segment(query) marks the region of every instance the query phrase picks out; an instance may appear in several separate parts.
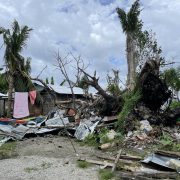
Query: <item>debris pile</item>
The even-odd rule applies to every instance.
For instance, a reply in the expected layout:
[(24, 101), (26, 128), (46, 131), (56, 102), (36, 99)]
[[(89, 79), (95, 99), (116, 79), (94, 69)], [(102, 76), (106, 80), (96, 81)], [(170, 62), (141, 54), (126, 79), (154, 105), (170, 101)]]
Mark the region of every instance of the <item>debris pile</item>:
[[(160, 78), (159, 71), (159, 62), (154, 60), (148, 60), (145, 64), (139, 76), (139, 81), (134, 91), (142, 93), (132, 104), (128, 105), (124, 94), (128, 92), (128, 90), (125, 91), (116, 96), (110, 94), (101, 88), (98, 83), (98, 78), (96, 78), (96, 73), (93, 77), (83, 71), (83, 73), (89, 78), (86, 78), (87, 84), (93, 86), (98, 91), (98, 95), (94, 96), (87, 96), (83, 99), (77, 99), (73, 100), (74, 107), (71, 106), (72, 101), (68, 101), (58, 102), (53, 99), (55, 108), (45, 116), (36, 117), (21, 119), (16, 119), (0, 118), (0, 146), (10, 140), (21, 140), (26, 137), (44, 136), (46, 134), (53, 134), (64, 135), (75, 138), (79, 141), (88, 141), (92, 140), (102, 152), (106, 152), (107, 149), (119, 149), (118, 153), (112, 157), (97, 157), (100, 158), (109, 160), (105, 163), (101, 161), (81, 158), (79, 160), (97, 164), (103, 166), (102, 168), (111, 167), (113, 173), (117, 167), (117, 169), (121, 169), (132, 172), (132, 173), (121, 172), (121, 177), (129, 177), (132, 175), (139, 177), (166, 177), (165, 173), (160, 171), (147, 168), (146, 165), (158, 165), (164, 170), (180, 172), (180, 162), (177, 156), (168, 157), (167, 152), (163, 154), (159, 152), (155, 152), (148, 155), (144, 160), (140, 157), (136, 157), (124, 154), (125, 149), (134, 149), (142, 151), (151, 146), (158, 145), (163, 146), (163, 148), (169, 147), (173, 150), (180, 150), (180, 128), (177, 123), (178, 119), (180, 116), (180, 108), (170, 110), (168, 106), (163, 109), (162, 107), (170, 99), (172, 95), (165, 82)], [(121, 119), (122, 123), (121, 131), (117, 131), (117, 125)], [(121, 117), (117, 116), (125, 109), (127, 116)], [(169, 177), (174, 177), (176, 174), (169, 174)], [(77, 154), (72, 142), (71, 143), (76, 153)], [(120, 163), (119, 162), (123, 163), (123, 167)]]

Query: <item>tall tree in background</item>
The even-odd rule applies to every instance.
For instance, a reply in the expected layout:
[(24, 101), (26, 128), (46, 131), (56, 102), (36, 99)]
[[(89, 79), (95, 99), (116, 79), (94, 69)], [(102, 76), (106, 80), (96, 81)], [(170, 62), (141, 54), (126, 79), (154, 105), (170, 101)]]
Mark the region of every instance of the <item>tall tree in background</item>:
[(86, 82), (88, 81), (88, 77), (85, 75), (83, 75), (79, 81), (77, 85), (77, 87), (79, 87), (83, 89), (85, 94), (87, 95), (88, 94), (89, 86)]
[(54, 79), (52, 75), (51, 80), (51, 85), (54, 85)]
[(139, 20), (140, 10), (140, 5), (139, 0), (136, 0), (130, 9), (129, 12), (126, 13), (123, 9), (119, 8), (117, 8), (117, 12), (122, 26), (123, 31), (126, 35), (126, 42), (127, 60), (128, 69), (127, 82), (127, 87), (131, 89), (131, 90), (134, 88), (135, 84), (135, 80), (137, 63), (136, 54), (136, 50), (135, 52), (136, 47), (134, 39), (135, 39), (135, 35), (139, 30), (142, 26), (142, 22)]
[(0, 92), (5, 93), (6, 94), (8, 90), (8, 84), (6, 76), (6, 73), (0, 73)]
[[(29, 34), (32, 29), (31, 29), (27, 26), (20, 27), (17, 21), (15, 20), (12, 24), (12, 30), (8, 29), (0, 28), (0, 31), (3, 35), (3, 39), (5, 47), (5, 51), (4, 58), (8, 76), (9, 87), (8, 90), (8, 105), (7, 116), (10, 117), (11, 115), (11, 109), (12, 97), (13, 89), (14, 87), (19, 88), (20, 84), (24, 86), (28, 84), (30, 80), (27, 80), (27, 73), (30, 73), (30, 59), (25, 60), (20, 54), (25, 46), (26, 46), (26, 42), (29, 36)], [(23, 83), (21, 82), (23, 79)], [(21, 90), (24, 88), (20, 89)]]
[(47, 85), (48, 83), (49, 85), (49, 81), (47, 77), (45, 81)]
[(107, 91), (114, 96), (119, 96), (121, 92), (119, 85), (120, 81), (119, 74), (119, 70), (116, 70), (112, 69), (113, 75), (114, 76), (112, 76), (108, 74), (107, 75), (107, 81), (108, 85), (107, 87)]
[(180, 67), (176, 68), (171, 68), (164, 71), (163, 75), (168, 86), (171, 87), (172, 91), (177, 97), (177, 98), (179, 102), (179, 98), (180, 84)]
[(152, 32), (152, 30), (147, 31), (146, 29), (145, 31), (139, 30), (136, 34), (135, 42), (136, 44), (136, 53), (138, 69), (136, 69), (140, 72), (146, 61), (150, 60), (154, 60), (159, 61), (162, 66), (165, 62), (165, 60), (163, 56), (162, 55), (162, 50), (160, 46), (158, 46), (157, 39), (155, 37), (155, 33)]

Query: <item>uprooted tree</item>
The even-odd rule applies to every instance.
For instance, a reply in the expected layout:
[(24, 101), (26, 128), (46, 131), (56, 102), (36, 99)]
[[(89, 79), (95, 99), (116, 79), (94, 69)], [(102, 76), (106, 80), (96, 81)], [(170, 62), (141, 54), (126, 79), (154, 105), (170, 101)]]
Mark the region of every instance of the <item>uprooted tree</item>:
[(140, 96), (132, 107), (123, 119), (121, 119), (121, 122), (124, 122), (123, 126), (125, 131), (132, 130), (134, 129), (134, 119), (139, 120), (144, 120), (144, 119), (148, 120), (151, 124), (155, 124), (158, 125), (162, 123), (165, 125), (175, 125), (175, 122), (180, 114), (180, 108), (179, 108), (175, 110), (170, 110), (168, 104), (167, 107), (162, 108), (164, 104), (168, 102), (168, 100), (172, 98), (172, 93), (167, 84), (166, 83), (165, 79), (161, 77), (160, 70), (160, 61), (156, 60), (150, 60), (145, 63), (145, 64), (140, 73), (137, 84), (138, 88), (140, 91)]
[(109, 94), (100, 86), (98, 82), (99, 80), (100, 79), (96, 77), (96, 71), (94, 72), (94, 76), (89, 75), (89, 74), (82, 69), (79, 68), (84, 74), (87, 78), (85, 83), (89, 85), (90, 86), (94, 87), (103, 98), (104, 99), (97, 99), (97, 101), (95, 101), (93, 105), (97, 107), (100, 115), (114, 115), (121, 111), (123, 104), (123, 100), (121, 96), (116, 96)]

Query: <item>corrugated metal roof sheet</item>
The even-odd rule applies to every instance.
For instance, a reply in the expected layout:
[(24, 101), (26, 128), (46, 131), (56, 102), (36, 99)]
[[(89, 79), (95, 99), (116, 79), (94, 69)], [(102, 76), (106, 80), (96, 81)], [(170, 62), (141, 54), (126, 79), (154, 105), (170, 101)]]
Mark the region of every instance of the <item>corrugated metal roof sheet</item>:
[[(72, 90), (68, 87), (64, 86), (52, 85), (47, 85), (50, 87), (57, 93), (62, 94), (72, 94), (71, 91)], [(79, 95), (83, 95), (84, 93), (83, 94), (83, 89), (76, 87), (74, 87), (73, 90), (74, 94)]]
[[(72, 94), (71, 91), (71, 89), (69, 87), (57, 85), (48, 85), (49, 87), (53, 89), (56, 93), (61, 94)], [(75, 87), (73, 88), (74, 94), (79, 95), (83, 95), (84, 93), (82, 88)], [(40, 86), (44, 87), (45, 86), (41, 83), (37, 81), (33, 82), (37, 84)]]
[(0, 97), (7, 97), (7, 94), (0, 93)]

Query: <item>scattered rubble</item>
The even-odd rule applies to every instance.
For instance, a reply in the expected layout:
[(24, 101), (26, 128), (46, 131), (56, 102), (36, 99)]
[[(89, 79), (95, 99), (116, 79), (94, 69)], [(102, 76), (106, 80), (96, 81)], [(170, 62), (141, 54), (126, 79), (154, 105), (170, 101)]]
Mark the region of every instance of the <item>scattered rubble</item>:
[[(43, 136), (46, 134), (56, 134), (69, 136), (68, 137), (71, 142), (70, 137), (76, 138), (79, 141), (85, 141), (90, 135), (98, 146), (96, 147), (106, 153), (107, 149), (115, 149), (119, 152), (111, 157), (98, 157), (96, 158), (106, 159), (106, 162), (95, 159), (79, 158), (80, 161), (86, 161), (90, 163), (101, 165), (101, 168), (111, 167), (113, 172), (120, 169), (131, 172), (139, 177), (143, 176), (152, 177), (156, 175), (160, 177), (166, 177), (164, 172), (160, 172), (159, 169), (155, 170), (152, 169), (157, 165), (162, 167), (169, 171), (173, 171), (180, 172), (180, 165), (179, 156), (165, 152), (151, 152), (143, 161), (141, 157), (135, 157), (124, 152), (126, 148), (143, 151), (151, 145), (161, 145), (165, 147), (169, 146), (174, 150), (180, 150), (180, 127), (178, 123), (180, 115), (180, 107), (170, 111), (170, 108), (160, 109), (171, 97), (171, 93), (163, 80), (159, 76), (159, 64), (155, 60), (151, 60), (147, 61), (139, 76), (139, 85), (142, 93), (140, 98), (133, 105), (132, 109), (128, 109), (127, 116), (123, 120), (124, 123), (122, 127), (125, 134), (117, 131), (118, 114), (122, 109), (125, 102), (123, 98), (123, 93), (116, 97), (109, 94), (100, 87), (98, 83), (98, 79), (95, 74), (93, 77), (84, 72), (85, 75), (89, 78), (87, 83), (97, 89), (99, 94), (95, 97), (87, 98), (82, 100), (74, 101), (76, 104), (76, 109), (70, 106), (70, 101), (63, 101), (63, 104), (57, 105), (47, 116), (41, 117), (43, 116), (21, 119), (16, 119), (0, 118), (0, 134), (1, 138), (0, 142), (0, 146), (10, 140), (21, 140), (26, 137), (35, 136)], [(122, 171), (121, 175), (125, 177), (129, 177), (129, 175)], [(154, 164), (152, 168), (146, 167), (145, 164), (151, 165)], [(78, 154), (72, 142), (71, 143), (77, 156)], [(169, 177), (174, 177), (174, 174), (170, 174)]]

